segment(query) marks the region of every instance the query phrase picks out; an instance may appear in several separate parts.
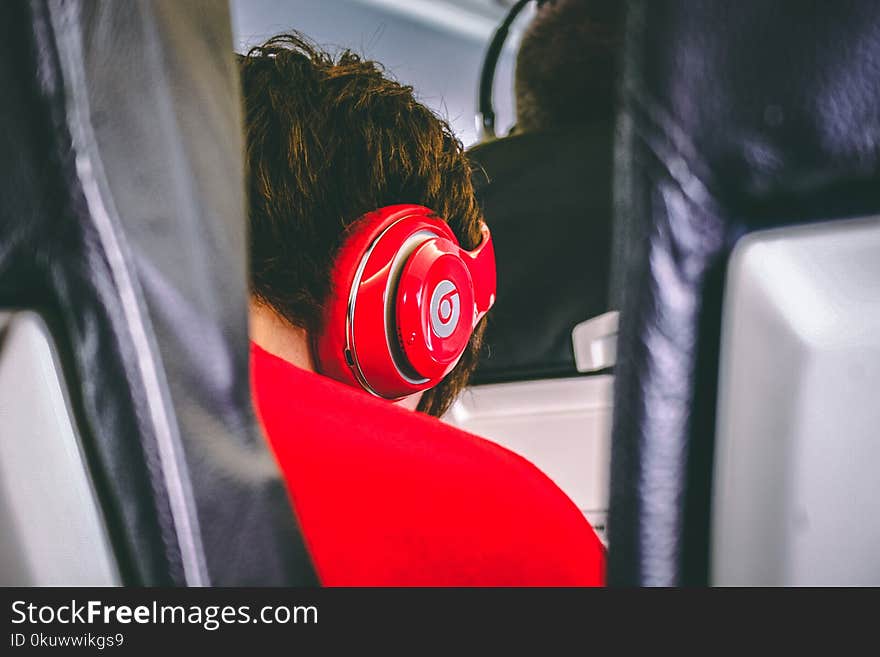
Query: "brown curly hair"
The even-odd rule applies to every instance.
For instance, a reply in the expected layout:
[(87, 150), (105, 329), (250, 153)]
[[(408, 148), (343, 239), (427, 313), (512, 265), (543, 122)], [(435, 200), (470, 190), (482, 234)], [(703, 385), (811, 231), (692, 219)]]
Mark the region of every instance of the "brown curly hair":
[(626, 4), (620, 0), (550, 0), (543, 2), (522, 37), (515, 66), (516, 128), (518, 132), (557, 128), (567, 125), (575, 125), (598, 119), (611, 119), (615, 110), (619, 55), (623, 41), (623, 28)]
[[(447, 221), (464, 248), (473, 249), (480, 240), (479, 224), (483, 220), (471, 185), (471, 170), (462, 146), (447, 123), (414, 99), (413, 89), (386, 77), (382, 66), (346, 50), (334, 58), (297, 33), (278, 35), (238, 58), (245, 100), (250, 236), (251, 293), (290, 322), (315, 334), (321, 331), (322, 307), (332, 292), (330, 272), (345, 228), (366, 212), (391, 204), (414, 203), (429, 207)], [(442, 416), (466, 384), (476, 364), (485, 320), (477, 328), (459, 364), (439, 385), (423, 394), (418, 409), (432, 415)]]

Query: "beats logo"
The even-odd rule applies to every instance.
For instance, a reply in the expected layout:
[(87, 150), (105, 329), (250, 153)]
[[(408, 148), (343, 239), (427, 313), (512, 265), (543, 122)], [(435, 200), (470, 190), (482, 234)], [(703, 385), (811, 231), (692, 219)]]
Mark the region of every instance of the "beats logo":
[(448, 280), (443, 280), (436, 287), (431, 297), (429, 308), (430, 321), (433, 332), (440, 338), (446, 338), (450, 336), (457, 326), (460, 315), (460, 295), (452, 282)]

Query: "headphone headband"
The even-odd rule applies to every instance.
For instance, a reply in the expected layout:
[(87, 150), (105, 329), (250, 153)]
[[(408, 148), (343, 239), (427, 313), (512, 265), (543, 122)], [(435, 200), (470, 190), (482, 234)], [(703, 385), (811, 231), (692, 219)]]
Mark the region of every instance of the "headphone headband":
[[(476, 118), (478, 137), (480, 141), (495, 138), (495, 115), (493, 103), (493, 85), (497, 63), (508, 35), (509, 29), (518, 15), (531, 0), (519, 0), (511, 8), (500, 25), (495, 32), (486, 53), (481, 71), (478, 100), (478, 112)], [(538, 6), (546, 3), (539, 0)]]

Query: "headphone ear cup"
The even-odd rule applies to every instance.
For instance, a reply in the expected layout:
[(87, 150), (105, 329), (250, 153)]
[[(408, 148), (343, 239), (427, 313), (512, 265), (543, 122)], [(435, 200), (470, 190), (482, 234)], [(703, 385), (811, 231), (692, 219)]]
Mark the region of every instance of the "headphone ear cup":
[(445, 222), (435, 218), (432, 211), (422, 206), (400, 205), (380, 209), (361, 218), (350, 227), (334, 264), (331, 293), (325, 307), (322, 330), (314, 341), (314, 354), (318, 372), (350, 385), (360, 387), (380, 397), (397, 399), (434, 386), (440, 379), (422, 376), (409, 362), (404, 347), (407, 338), (398, 327), (394, 303), (399, 296), (400, 281), (406, 279), (403, 273), (415, 252), (426, 242), (440, 238), (454, 243), (455, 237)]

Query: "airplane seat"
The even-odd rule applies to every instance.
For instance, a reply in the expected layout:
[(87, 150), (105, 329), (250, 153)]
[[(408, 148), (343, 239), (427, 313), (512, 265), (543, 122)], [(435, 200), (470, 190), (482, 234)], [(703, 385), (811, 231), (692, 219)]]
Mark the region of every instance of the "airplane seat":
[(598, 120), (581, 125), (517, 134), (479, 144), (469, 150), (477, 196), (492, 231), (496, 249), (498, 289), (497, 303), (489, 315), (482, 356), (471, 387), (465, 391), (447, 415), (451, 422), (497, 442), (531, 460), (560, 486), (586, 515), (599, 534), (603, 536), (608, 496), (610, 457), (610, 432), (616, 324), (609, 301), (611, 237), (611, 185), (613, 122)]
[(317, 583), (281, 478), (249, 403), (246, 267), (241, 116), (228, 10), (222, 3), (162, 1), (138, 4), (22, 1), (0, 3), (1, 49), (0, 156), (4, 173), (0, 193), (0, 585), (300, 585)]
[(46, 323), (37, 311), (0, 313), (0, 419), (4, 434), (0, 446), (0, 580), (5, 586), (80, 585), (118, 585), (121, 581), (102, 510), (84, 452), (84, 446), (74, 419), (74, 411), (64, 379), (59, 353)]
[(664, 0), (635, 0), (629, 4), (615, 175), (615, 247), (620, 309), (613, 424), (608, 576), (610, 585), (877, 585), (880, 581), (880, 497), (876, 493), (876, 468), (880, 460), (876, 395), (880, 379), (880, 83), (880, 6), (865, 0), (825, 4)]

